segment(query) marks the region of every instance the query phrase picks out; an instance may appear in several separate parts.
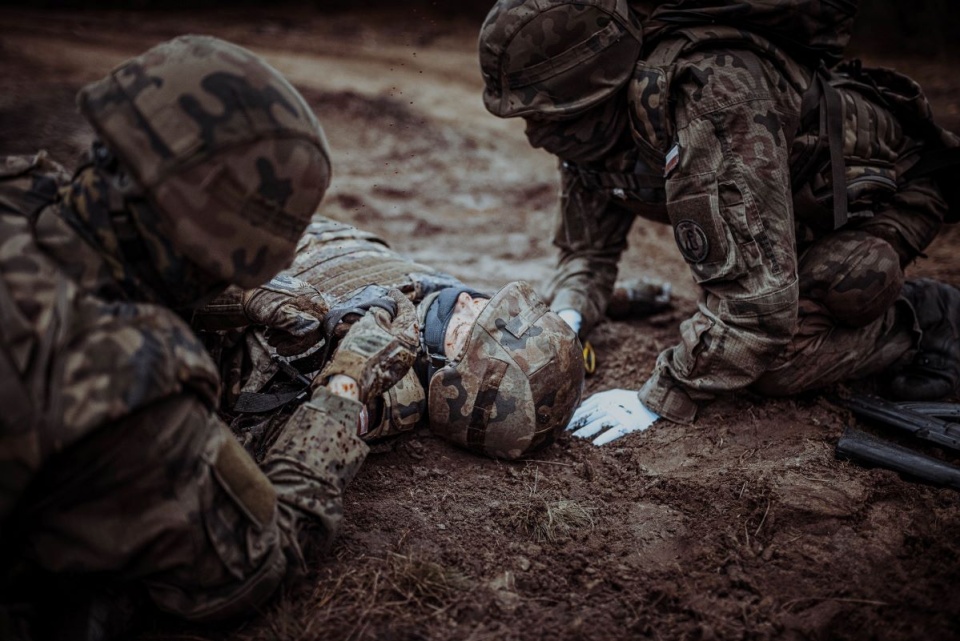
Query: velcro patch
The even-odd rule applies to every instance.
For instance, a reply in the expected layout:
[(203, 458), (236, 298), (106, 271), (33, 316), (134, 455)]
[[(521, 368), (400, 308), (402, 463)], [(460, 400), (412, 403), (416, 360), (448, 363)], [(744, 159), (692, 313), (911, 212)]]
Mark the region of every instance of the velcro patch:
[(675, 240), (685, 260), (691, 264), (714, 263), (725, 260), (726, 244), (714, 216), (710, 196), (706, 193), (672, 202), (667, 207), (674, 229)]
[(219, 450), (215, 466), (216, 473), (225, 489), (231, 494), (238, 504), (256, 524), (261, 528), (271, 520), (276, 505), (276, 490), (243, 447), (232, 436), (228, 436)]
[(697, 264), (701, 263), (707, 258), (710, 248), (709, 239), (704, 229), (696, 222), (692, 220), (686, 219), (679, 222), (674, 229), (675, 239), (684, 257), (688, 262)]

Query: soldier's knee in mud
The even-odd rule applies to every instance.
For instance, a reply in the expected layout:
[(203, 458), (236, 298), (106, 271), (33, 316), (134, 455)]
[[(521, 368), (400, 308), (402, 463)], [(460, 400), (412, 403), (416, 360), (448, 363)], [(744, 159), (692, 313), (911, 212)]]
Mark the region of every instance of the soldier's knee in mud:
[(838, 232), (816, 242), (800, 257), (798, 269), (801, 296), (821, 303), (839, 324), (851, 327), (863, 327), (883, 315), (899, 296), (904, 280), (898, 251), (885, 240), (865, 232), (852, 230)]

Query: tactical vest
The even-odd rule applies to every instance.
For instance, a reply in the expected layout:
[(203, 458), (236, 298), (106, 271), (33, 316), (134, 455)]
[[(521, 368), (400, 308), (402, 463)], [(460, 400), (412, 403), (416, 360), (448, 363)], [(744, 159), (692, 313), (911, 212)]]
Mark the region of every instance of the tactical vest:
[[(372, 284), (399, 289), (416, 304), (431, 293), (443, 288), (463, 285), (458, 279), (407, 259), (393, 251), (376, 235), (330, 219), (315, 216), (300, 242), (293, 265), (284, 272), (312, 284), (320, 291), (336, 299), (345, 297), (357, 288)], [(257, 331), (245, 343), (252, 370), (234, 410), (244, 413), (269, 413), (302, 398), (302, 387), (287, 386), (286, 375), (278, 375), (279, 366), (271, 357), (271, 351)], [(413, 428), (426, 414), (426, 395), (412, 368), (399, 383), (385, 392), (370, 414), (375, 418), (363, 438), (370, 440)], [(292, 361), (291, 365), (308, 377), (317, 373), (324, 363), (314, 357), (325, 354), (321, 347), (308, 355)]]
[(377, 236), (331, 219), (315, 216), (300, 242), (293, 265), (285, 272), (312, 284), (322, 292), (341, 299), (357, 288), (372, 284), (398, 289), (417, 302), (432, 292), (445, 287), (463, 285), (457, 279), (434, 269), (411, 261), (394, 252)]
[(33, 478), (50, 458), (90, 434), (169, 396), (190, 393), (212, 408), (218, 395), (218, 379), (215, 367), (198, 339), (179, 317), (167, 309), (153, 305), (105, 300), (84, 289), (66, 270), (83, 272), (75, 266), (61, 264), (44, 249), (45, 230), (54, 229), (62, 237), (68, 229), (58, 215), (57, 191), (66, 180), (62, 169), (42, 156), (6, 159), (0, 167), (0, 402), (0, 521), (8, 516)]

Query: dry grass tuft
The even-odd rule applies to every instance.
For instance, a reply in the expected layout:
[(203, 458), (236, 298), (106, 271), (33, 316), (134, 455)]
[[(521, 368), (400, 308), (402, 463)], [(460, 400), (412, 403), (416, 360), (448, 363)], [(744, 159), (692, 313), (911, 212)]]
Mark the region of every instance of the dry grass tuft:
[(470, 582), (465, 576), (457, 571), (434, 562), (416, 558), (415, 556), (391, 553), (387, 560), (387, 572), (385, 577), (394, 593), (401, 598), (429, 607), (441, 607), (455, 598), (470, 587)]
[(469, 595), (472, 582), (458, 570), (411, 554), (388, 553), (385, 558), (369, 557), (352, 570), (344, 571), (342, 566), (333, 567), (319, 577), (312, 594), (282, 603), (266, 619), (268, 626), (245, 638), (249, 641), (264, 641), (277, 638), (299, 640), (322, 638), (354, 641), (373, 638), (374, 631), (386, 628), (396, 630), (421, 628), (424, 618), (438, 618), (459, 602), (464, 595)]
[[(546, 499), (547, 490), (541, 488), (539, 470), (533, 470), (532, 481), (527, 499), (520, 502), (512, 502), (505, 510), (508, 526), (531, 536), (538, 542), (552, 542), (560, 539), (577, 530), (594, 528), (595, 523), (592, 514), (593, 508), (588, 508), (573, 500), (565, 499), (550, 500)], [(525, 476), (529, 473), (520, 472), (517, 476)]]
[(349, 570), (337, 562), (324, 568), (316, 578), (313, 589), (282, 595), (265, 611), (231, 631), (211, 631), (207, 634), (179, 634), (169, 630), (162, 636), (147, 634), (139, 637), (145, 641), (163, 640), (190, 641), (311, 641), (318, 639), (329, 641), (378, 641), (386, 629), (395, 638), (417, 637), (416, 630), (423, 630), (427, 619), (447, 626), (455, 617), (451, 611), (468, 601), (473, 602), (481, 588), (458, 570), (413, 554), (388, 553), (385, 557), (360, 557)]
[(548, 501), (538, 496), (532, 496), (530, 501), (518, 506), (508, 521), (512, 527), (528, 533), (538, 542), (555, 541), (576, 530), (594, 527), (594, 520), (589, 510), (575, 501), (564, 499)]

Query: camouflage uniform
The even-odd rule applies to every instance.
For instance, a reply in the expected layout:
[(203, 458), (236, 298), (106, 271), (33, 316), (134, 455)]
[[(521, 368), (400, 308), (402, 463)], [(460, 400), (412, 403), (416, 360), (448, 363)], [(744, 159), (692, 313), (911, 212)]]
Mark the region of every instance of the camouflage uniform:
[[(513, 284), (496, 293), (475, 326), (461, 362), (431, 371), (426, 354), (422, 352), (416, 366), (368, 407), (372, 422), (363, 438), (370, 441), (428, 423), (434, 434), (479, 453), (504, 458), (517, 458), (549, 442), (565, 425), (579, 400), (584, 375), (577, 338), (526, 285)], [(420, 306), (420, 326), (424, 326), (426, 311), (442, 290), (465, 290), (464, 284), (454, 277), (401, 256), (375, 235), (316, 214), (299, 244), (294, 263), (283, 275), (312, 285), (335, 301), (344, 299), (356, 289), (373, 284), (398, 290)], [(242, 392), (241, 405), (262, 389), (279, 390), (284, 386), (275, 354), (263, 329), (255, 328), (238, 337), (222, 333), (207, 337), (220, 364), (225, 385), (223, 406), (228, 414)], [(255, 454), (264, 450), (272, 432), (284, 424), (285, 413), (261, 419), (234, 416), (234, 424)], [(323, 347), (292, 360), (309, 377), (322, 367)], [(222, 312), (213, 305), (201, 310), (194, 323), (205, 324)]]
[(257, 56), (220, 40), (190, 36), (157, 46), (81, 92), (79, 105), (106, 144), (95, 146), (93, 163), (80, 168), (73, 180), (45, 156), (5, 158), (0, 166), (0, 313), (3, 317), (0, 374), (4, 413), (0, 423), (0, 473), (1, 603), (49, 599), (47, 593), (29, 594), (30, 578), (42, 575), (73, 582), (72, 595), (85, 594), (84, 586), (107, 581), (142, 587), (159, 609), (193, 620), (210, 621), (250, 612), (274, 592), (282, 579), (303, 569), (305, 555), (330, 541), (338, 529), (341, 493), (364, 457), (366, 446), (354, 435), (360, 405), (318, 391), (297, 411), (259, 470), (214, 412), (220, 387), (217, 370), (199, 340), (171, 306), (198, 302), (231, 283), (254, 286), (290, 263), (296, 242), (329, 182), (329, 163), (321, 129), (301, 96)]
[[(341, 300), (359, 288), (371, 284), (399, 290), (414, 303), (419, 303), (428, 295), (446, 287), (462, 287), (463, 283), (454, 277), (405, 258), (392, 250), (376, 235), (316, 214), (299, 243), (293, 265), (282, 274), (310, 284), (334, 301)], [(229, 417), (241, 393), (258, 393), (277, 377), (279, 366), (267, 338), (267, 329), (252, 327), (243, 333), (207, 332), (202, 334), (220, 366), (223, 381), (222, 408)], [(364, 437), (368, 440), (411, 429), (426, 417), (426, 395), (414, 369), (410, 369), (397, 385), (383, 396), (384, 407), (374, 412), (374, 418), (379, 418)], [(224, 315), (223, 306), (215, 302), (198, 312), (193, 323), (196, 327), (220, 329), (219, 317)], [(312, 359), (312, 363), (300, 366), (306, 376), (316, 373), (325, 364)], [(250, 421), (240, 417), (235, 424), (244, 426), (242, 432), (251, 432)], [(318, 343), (309, 354), (323, 355), (323, 346)], [(283, 417), (270, 417), (272, 425), (283, 424)], [(256, 444), (253, 451), (262, 450), (262, 445)], [(308, 356), (306, 352), (295, 356)]]
[[(552, 308), (580, 310), (586, 332), (598, 321), (612, 289), (628, 232), (636, 216), (673, 226), (676, 242), (702, 292), (695, 315), (681, 324), (681, 342), (661, 353), (653, 372), (640, 391), (640, 401), (664, 417), (681, 422), (693, 421), (699, 404), (717, 395), (752, 385), (768, 394), (786, 394), (878, 372), (908, 358), (918, 339), (913, 311), (899, 301), (904, 266), (920, 254), (936, 235), (949, 209), (932, 178), (903, 178), (928, 144), (923, 127), (905, 125), (875, 94), (871, 79), (854, 66), (839, 72), (814, 72), (816, 57), (828, 59), (845, 46), (854, 9), (845, 8), (838, 17), (811, 13), (811, 7), (829, 4), (796, 0), (785, 3), (688, 3), (706, 7), (701, 14), (664, 2), (643, 20), (644, 36), (636, 36), (638, 17), (618, 0), (593, 0), (570, 7), (548, 0), (532, 3), (549, 7), (539, 23), (507, 20), (530, 9), (502, 0), (488, 17), (479, 41), (488, 109), (499, 116), (525, 115), (529, 141), (561, 158), (561, 206), (555, 241), (560, 250), (559, 268), (551, 283)], [(557, 53), (568, 36), (549, 13), (587, 16), (576, 40), (620, 26), (619, 49), (630, 50), (622, 41), (644, 42), (638, 58), (608, 54), (590, 73), (579, 71), (589, 102), (538, 94), (545, 107), (525, 99), (531, 61), (544, 68), (572, 52)], [(764, 32), (770, 39), (722, 23), (743, 24), (747, 4), (760, 12), (788, 10)], [(595, 58), (611, 46), (593, 36), (594, 48), (579, 59)], [(789, 52), (773, 43), (805, 39), (808, 48)], [(833, 150), (825, 139), (827, 126), (843, 127)], [(549, 86), (567, 88), (565, 76)]]

